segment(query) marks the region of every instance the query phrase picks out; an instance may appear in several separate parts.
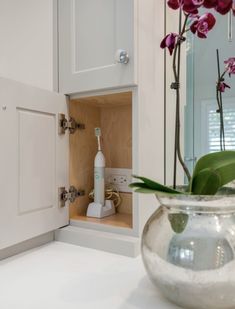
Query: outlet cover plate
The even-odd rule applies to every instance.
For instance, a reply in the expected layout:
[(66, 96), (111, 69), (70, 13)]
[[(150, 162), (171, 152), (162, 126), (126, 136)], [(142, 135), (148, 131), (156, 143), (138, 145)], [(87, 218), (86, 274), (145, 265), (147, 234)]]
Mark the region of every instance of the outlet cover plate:
[(118, 168), (105, 168), (105, 180), (106, 184), (110, 184), (114, 185), (120, 192), (129, 193), (133, 192), (132, 191), (132, 189), (128, 187), (129, 185), (132, 181), (132, 169), (128, 169), (122, 168), (124, 169)]

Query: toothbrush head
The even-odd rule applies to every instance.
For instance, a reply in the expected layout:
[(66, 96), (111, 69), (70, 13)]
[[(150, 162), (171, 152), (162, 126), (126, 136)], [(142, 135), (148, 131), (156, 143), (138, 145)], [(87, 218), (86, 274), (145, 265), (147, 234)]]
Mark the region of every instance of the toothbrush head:
[(98, 126), (98, 128), (95, 128), (95, 135), (96, 137), (100, 137), (101, 135), (101, 130)]
[(101, 130), (98, 126), (98, 128), (95, 128), (95, 136), (97, 137), (98, 147), (98, 151), (101, 151), (101, 140), (100, 142), (101, 136)]

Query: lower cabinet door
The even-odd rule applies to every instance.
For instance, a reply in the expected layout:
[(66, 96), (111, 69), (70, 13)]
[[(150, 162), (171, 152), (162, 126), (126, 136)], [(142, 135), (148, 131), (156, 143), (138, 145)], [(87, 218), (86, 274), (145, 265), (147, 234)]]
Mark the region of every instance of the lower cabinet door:
[(65, 96), (24, 85), (20, 83), (4, 79), (0, 79), (0, 141), (1, 142), (0, 155), (0, 249), (16, 244), (68, 224), (68, 211), (67, 207), (60, 207), (58, 199), (58, 187), (68, 187), (68, 135), (58, 135), (58, 113), (67, 113)]

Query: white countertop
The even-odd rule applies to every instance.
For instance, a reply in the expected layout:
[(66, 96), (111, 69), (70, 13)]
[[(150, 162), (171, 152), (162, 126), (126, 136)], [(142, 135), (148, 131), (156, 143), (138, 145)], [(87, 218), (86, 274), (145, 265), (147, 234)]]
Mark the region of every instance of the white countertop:
[(90, 309), (177, 309), (178, 307), (171, 304), (162, 297), (152, 284), (147, 277), (140, 257), (135, 259), (71, 245), (58, 242), (52, 242), (52, 243), (5, 260), (0, 261), (0, 305), (1, 309)]

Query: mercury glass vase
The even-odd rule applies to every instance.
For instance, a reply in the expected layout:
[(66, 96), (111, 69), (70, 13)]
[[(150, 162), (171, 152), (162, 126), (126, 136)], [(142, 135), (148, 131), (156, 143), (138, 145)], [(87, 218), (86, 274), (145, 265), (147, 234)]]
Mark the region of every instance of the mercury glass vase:
[(208, 309), (222, 309), (235, 308), (235, 190), (230, 188), (223, 188), (219, 194), (214, 196), (182, 195), (164, 196), (158, 195), (157, 197), (161, 205), (148, 221), (145, 226), (142, 237), (142, 256), (145, 267), (150, 278), (167, 299), (183, 308)]

